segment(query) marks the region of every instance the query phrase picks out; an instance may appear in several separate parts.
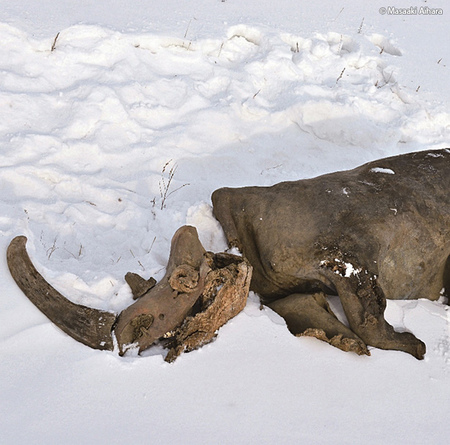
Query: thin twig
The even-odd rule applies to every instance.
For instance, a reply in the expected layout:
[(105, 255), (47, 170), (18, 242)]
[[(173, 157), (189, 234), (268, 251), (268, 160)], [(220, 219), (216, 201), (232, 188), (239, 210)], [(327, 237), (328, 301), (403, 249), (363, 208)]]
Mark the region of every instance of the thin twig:
[(169, 193), (168, 193), (166, 198), (167, 198), (177, 191), (181, 189), (186, 186), (188, 186), (191, 184), (189, 183), (185, 183)]
[(343, 44), (343, 36), (341, 33), (340, 40), (338, 48), (338, 54), (341, 55)]
[(56, 35), (51, 48), (51, 52), (53, 52), (54, 51), (56, 47), (56, 43), (60, 34), (60, 33), (59, 31)]
[(189, 31), (192, 20), (197, 20), (194, 16), (189, 22), (186, 29), (183, 39), (186, 39), (187, 35)]
[(222, 42), (222, 43), (219, 50), (217, 58), (220, 58), (221, 53), (225, 42)]
[(47, 248), (47, 255), (49, 261), (52, 255), (58, 248), (56, 246), (57, 237), (55, 237), (53, 244), (48, 250)]
[(344, 68), (341, 72), (339, 76), (336, 81), (336, 85), (338, 82), (342, 77), (346, 69), (345, 66)]
[(167, 183), (164, 174), (168, 166), (173, 160), (169, 160), (163, 167), (162, 171), (161, 178), (159, 185), (161, 200), (161, 211), (166, 207), (166, 200), (175, 192), (189, 184), (184, 184), (176, 189), (170, 192), (169, 191), (171, 184), (176, 172), (178, 165), (174, 164), (169, 170), (168, 174)]
[(389, 83), (392, 77), (393, 73), (393, 71), (392, 71), (387, 79), (384, 77), (384, 73), (383, 75), (383, 79), (385, 83), (381, 85), (378, 85), (378, 80), (375, 85), (378, 89), (383, 87)]
[(361, 34), (364, 22), (364, 18), (365, 20), (364, 16), (363, 18), (360, 25), (358, 30), (358, 34)]
[(150, 247), (147, 252), (148, 253), (150, 253), (156, 240), (156, 236), (155, 236)]
[(343, 11), (344, 9), (344, 8), (343, 6), (338, 14), (332, 21), (333, 22), (337, 20)]

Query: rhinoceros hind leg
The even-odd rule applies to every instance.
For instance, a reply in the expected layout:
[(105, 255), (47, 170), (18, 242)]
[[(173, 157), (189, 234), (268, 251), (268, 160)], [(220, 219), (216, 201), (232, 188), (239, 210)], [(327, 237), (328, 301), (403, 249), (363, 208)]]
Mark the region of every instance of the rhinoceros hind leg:
[(371, 355), (363, 341), (347, 327), (339, 321), (332, 311), (323, 293), (311, 294), (294, 294), (271, 303), (268, 306), (284, 318), (291, 333), (297, 336), (312, 336), (327, 342), (336, 347), (342, 350), (355, 352), (360, 355)]

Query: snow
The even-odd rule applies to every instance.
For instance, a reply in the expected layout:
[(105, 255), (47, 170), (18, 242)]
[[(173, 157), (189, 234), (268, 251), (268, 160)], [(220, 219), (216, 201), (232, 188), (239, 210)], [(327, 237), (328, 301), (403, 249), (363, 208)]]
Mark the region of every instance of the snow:
[[(226, 248), (225, 238), (211, 211), (210, 195), (217, 187), (272, 184), (354, 167), (374, 159), (414, 151), (450, 147), (450, 89), (448, 85), (448, 7), (441, 1), (416, 2), (418, 7), (443, 8), (443, 16), (379, 14), (379, 9), (389, 5), (325, 0), (310, 3), (202, 0), (153, 2), (108, 0), (0, 1), (0, 204), (0, 250), (5, 252), (10, 239), (19, 234), (27, 235), (29, 254), (46, 279), (71, 300), (89, 306), (118, 312), (132, 303), (131, 294), (123, 278), (128, 270), (159, 279), (164, 275), (172, 234), (184, 223), (196, 226), (205, 248), (218, 252)], [(371, 349), (371, 358), (345, 353), (315, 339), (292, 337), (281, 318), (261, 304), (253, 293), (245, 310), (220, 330), (216, 341), (167, 365), (159, 348), (150, 349), (141, 356), (119, 357), (114, 353), (91, 350), (61, 332), (27, 300), (10, 277), (4, 255), (0, 257), (1, 290), (0, 309), (0, 438), (1, 444), (92, 443), (254, 443), (313, 444), (446, 443), (450, 430), (447, 415), (450, 397), (450, 316), (446, 304), (425, 300), (388, 302), (387, 319), (399, 330), (410, 330), (427, 344), (426, 360), (418, 361), (404, 353)], [(395, 8), (411, 8), (407, 1), (397, 1)]]
[[(358, 275), (362, 270), (361, 268), (355, 268), (354, 265), (348, 262), (341, 261), (340, 259), (336, 258), (335, 257), (334, 262), (334, 263), (336, 267), (335, 274), (341, 275), (342, 276), (348, 278), (354, 275)], [(324, 260), (320, 262), (321, 267), (322, 266), (326, 266), (328, 262)]]
[(372, 172), (377, 173), (390, 174), (392, 175), (396, 173), (392, 170), (393, 169), (378, 167), (374, 168), (373, 168), (369, 171)]

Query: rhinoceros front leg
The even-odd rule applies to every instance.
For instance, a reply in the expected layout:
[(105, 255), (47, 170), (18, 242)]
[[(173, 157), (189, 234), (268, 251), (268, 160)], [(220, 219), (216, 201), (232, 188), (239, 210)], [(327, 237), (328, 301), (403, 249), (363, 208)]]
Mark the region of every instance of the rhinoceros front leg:
[(293, 294), (289, 296), (271, 303), (268, 306), (284, 318), (291, 333), (297, 336), (312, 336), (327, 342), (336, 347), (344, 351), (351, 351), (361, 355), (365, 354), (370, 355), (364, 342), (353, 332), (347, 327), (339, 321), (329, 306), (324, 294), (319, 293), (315, 294)]
[(327, 277), (335, 286), (351, 329), (368, 345), (387, 350), (397, 350), (406, 352), (421, 360), (426, 352), (425, 344), (411, 333), (405, 332), (396, 332), (392, 326), (385, 320), (384, 313), (386, 306), (386, 299), (382, 290), (378, 284), (376, 277), (363, 268), (357, 269), (353, 266), (334, 260), (329, 262), (322, 262), (322, 267)]

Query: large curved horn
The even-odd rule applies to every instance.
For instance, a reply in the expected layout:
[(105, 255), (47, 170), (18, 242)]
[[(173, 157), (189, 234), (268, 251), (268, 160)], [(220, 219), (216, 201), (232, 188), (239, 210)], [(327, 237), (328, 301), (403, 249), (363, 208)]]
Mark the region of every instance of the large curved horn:
[(7, 251), (7, 261), (10, 272), (19, 287), (30, 300), (39, 309), (54, 323), (66, 333), (76, 340), (95, 349), (108, 350), (113, 350), (114, 347), (111, 332), (117, 317), (116, 314), (91, 308), (71, 302), (56, 290), (41, 276), (32, 263), (26, 251), (27, 237), (19, 236), (12, 240)]

